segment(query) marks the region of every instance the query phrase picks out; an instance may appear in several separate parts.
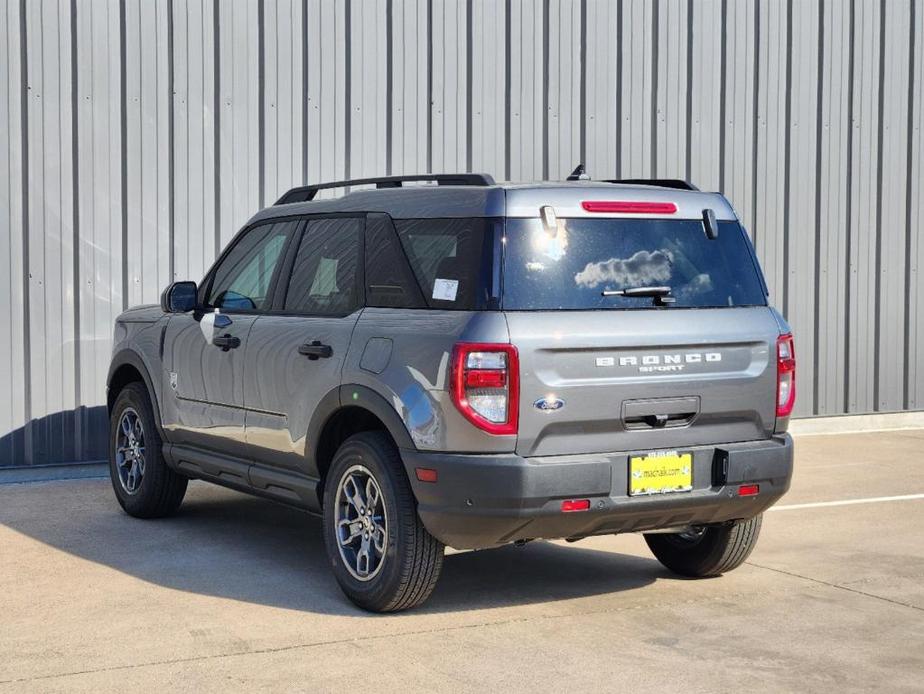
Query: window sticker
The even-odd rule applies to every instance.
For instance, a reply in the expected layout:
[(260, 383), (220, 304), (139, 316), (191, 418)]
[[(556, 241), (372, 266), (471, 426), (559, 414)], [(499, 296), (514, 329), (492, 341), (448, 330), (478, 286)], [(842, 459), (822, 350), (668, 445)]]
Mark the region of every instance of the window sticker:
[(437, 278), (434, 282), (432, 297), (434, 300), (451, 301), (455, 301), (458, 290), (459, 281), (452, 279), (443, 279)]

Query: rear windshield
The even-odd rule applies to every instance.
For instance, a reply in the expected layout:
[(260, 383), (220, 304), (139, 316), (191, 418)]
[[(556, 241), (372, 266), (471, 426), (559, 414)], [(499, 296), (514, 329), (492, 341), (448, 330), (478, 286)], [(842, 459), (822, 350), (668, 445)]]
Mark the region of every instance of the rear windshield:
[(668, 287), (675, 302), (666, 305), (673, 308), (699, 308), (767, 305), (762, 282), (745, 233), (737, 222), (719, 222), (719, 235), (713, 241), (706, 237), (702, 222), (694, 220), (627, 219), (559, 219), (559, 229), (555, 235), (547, 233), (539, 219), (507, 219), (503, 289), (504, 310), (595, 309), (650, 309), (656, 303), (652, 297), (603, 296), (603, 292), (644, 287)]

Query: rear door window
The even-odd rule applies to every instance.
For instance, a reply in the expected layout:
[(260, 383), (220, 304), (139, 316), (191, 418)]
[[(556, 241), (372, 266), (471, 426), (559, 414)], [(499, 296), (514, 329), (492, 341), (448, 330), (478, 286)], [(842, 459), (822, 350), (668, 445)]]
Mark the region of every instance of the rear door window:
[(697, 308), (766, 305), (762, 281), (743, 230), (737, 222), (720, 221), (718, 239), (711, 240), (706, 237), (702, 222), (694, 220), (628, 219), (577, 219), (560, 219), (557, 234), (548, 234), (539, 219), (508, 219), (506, 231), (503, 309), (508, 310), (587, 309), (651, 309), (655, 302), (651, 297), (604, 296), (602, 292), (643, 287), (668, 287), (675, 302), (667, 306), (674, 308)]
[(363, 219), (354, 217), (308, 219), (295, 259), (284, 302), (284, 311), (293, 313), (315, 315), (347, 315), (359, 307), (359, 272), (360, 239), (363, 227)]

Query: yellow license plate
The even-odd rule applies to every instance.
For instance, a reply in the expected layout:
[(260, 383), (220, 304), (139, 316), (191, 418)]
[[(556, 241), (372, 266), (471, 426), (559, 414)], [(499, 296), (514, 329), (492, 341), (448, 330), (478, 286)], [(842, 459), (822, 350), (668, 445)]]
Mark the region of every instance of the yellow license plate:
[(692, 452), (659, 451), (637, 456), (629, 456), (629, 492), (630, 496), (683, 492), (692, 490)]

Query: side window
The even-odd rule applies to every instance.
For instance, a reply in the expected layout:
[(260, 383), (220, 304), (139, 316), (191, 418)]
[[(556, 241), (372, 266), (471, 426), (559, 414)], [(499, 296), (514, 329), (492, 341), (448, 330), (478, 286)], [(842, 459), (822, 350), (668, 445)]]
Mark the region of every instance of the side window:
[(439, 219), (396, 219), (399, 238), (429, 308), (464, 310), (490, 307), (493, 245), (489, 219)]
[(328, 218), (308, 221), (295, 259), (286, 295), (284, 307), (287, 312), (326, 315), (347, 315), (359, 307), (358, 277), (360, 246), (363, 220), (359, 218)]
[(248, 231), (233, 247), (216, 268), (206, 302), (207, 307), (215, 307), (230, 310), (267, 310), (271, 301), (270, 293), (272, 278), (281, 258), (288, 234), (295, 228), (298, 222), (289, 221), (260, 225)]
[(380, 214), (371, 214), (367, 216), (366, 229), (365, 262), (366, 306), (389, 308), (427, 308), (426, 304), (417, 281), (409, 265), (390, 217)]

